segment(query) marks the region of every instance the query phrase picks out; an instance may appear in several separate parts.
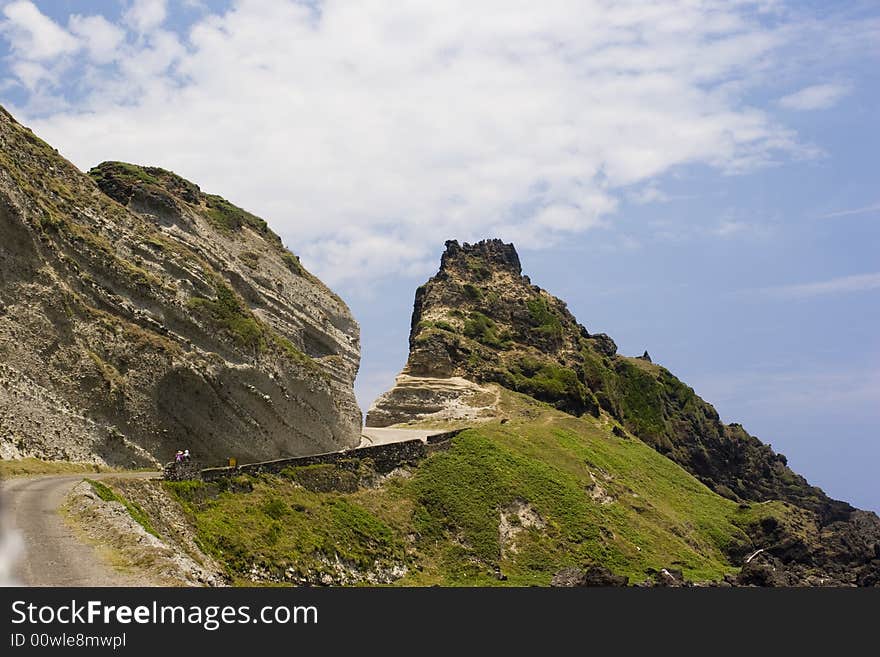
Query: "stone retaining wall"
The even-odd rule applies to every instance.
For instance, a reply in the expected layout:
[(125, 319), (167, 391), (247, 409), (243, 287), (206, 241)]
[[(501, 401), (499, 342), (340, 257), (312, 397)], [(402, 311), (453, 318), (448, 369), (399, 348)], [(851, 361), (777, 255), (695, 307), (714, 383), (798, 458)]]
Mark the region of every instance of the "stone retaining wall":
[(383, 475), (399, 467), (407, 465), (413, 466), (433, 452), (448, 448), (452, 439), (466, 429), (459, 429), (430, 436), (425, 440), (415, 439), (400, 442), (362, 447), (348, 450), (301, 457), (294, 457), (230, 467), (207, 468), (200, 471), (199, 476), (203, 481), (212, 481), (239, 474), (278, 473), (286, 468), (325, 464), (334, 464), (348, 470), (356, 470), (361, 460), (370, 459), (376, 472)]

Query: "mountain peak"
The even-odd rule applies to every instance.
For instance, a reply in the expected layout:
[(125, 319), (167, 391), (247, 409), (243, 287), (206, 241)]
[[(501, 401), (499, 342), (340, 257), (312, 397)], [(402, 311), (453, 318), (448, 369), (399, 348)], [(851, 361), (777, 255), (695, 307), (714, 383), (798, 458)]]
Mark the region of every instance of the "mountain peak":
[(513, 243), (504, 243), (501, 239), (487, 239), (471, 244), (466, 242), (461, 245), (455, 240), (450, 240), (445, 242), (446, 249), (441, 258), (440, 272), (452, 268), (470, 270), (478, 275), (488, 267), (498, 267), (510, 270), (521, 276), (521, 266), (519, 258)]
[[(448, 241), (439, 272), (417, 290), (413, 313), (409, 358), (402, 374), (410, 379), (455, 378), (481, 385), (496, 384), (542, 401), (570, 414), (608, 418), (684, 467), (722, 495), (735, 499), (781, 499), (833, 515), (843, 509), (786, 467), (784, 458), (736, 425), (723, 425), (716, 410), (666, 369), (652, 361), (646, 350), (639, 358), (620, 355), (613, 340), (605, 334), (592, 334), (580, 324), (562, 301), (521, 275), (520, 262), (513, 245), (497, 240), (485, 240), (471, 245)], [(392, 390), (377, 400), (367, 417), (368, 425), (377, 426), (405, 421)], [(415, 394), (411, 379), (404, 390), (409, 397)], [(437, 407), (451, 406), (448, 399), (438, 400)], [(737, 456), (729, 455), (732, 444), (737, 445)]]

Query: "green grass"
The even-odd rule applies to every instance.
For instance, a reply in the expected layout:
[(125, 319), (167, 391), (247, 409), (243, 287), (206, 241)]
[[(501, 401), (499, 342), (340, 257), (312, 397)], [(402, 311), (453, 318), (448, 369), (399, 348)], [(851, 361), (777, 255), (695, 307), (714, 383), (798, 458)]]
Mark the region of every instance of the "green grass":
[(111, 468), (90, 463), (83, 463), (64, 461), (50, 461), (29, 457), (18, 459), (0, 459), (0, 477), (8, 478), (39, 475), (111, 472)]
[[(359, 489), (353, 492), (317, 492), (325, 484), (305, 488), (295, 482), (342, 482), (325, 466), (273, 476), (246, 477), (224, 485), (185, 482), (165, 484), (194, 520), (200, 546), (225, 565), (234, 582), (245, 583), (254, 563), (277, 575), (290, 569), (310, 582), (332, 572), (336, 558), (363, 571), (404, 563), (409, 571), (396, 585), (547, 585), (555, 572), (564, 567), (600, 564), (640, 582), (654, 569), (681, 568), (690, 580), (717, 580), (737, 570), (736, 562), (753, 547), (745, 529), (769, 516), (785, 520), (791, 510), (778, 502), (743, 507), (714, 493), (681, 468), (640, 441), (612, 436), (609, 426), (591, 417), (575, 418), (504, 391), (504, 408), (523, 413), (505, 424), (491, 423), (462, 432), (447, 451), (439, 451), (421, 462), (409, 479), (390, 479), (377, 489)], [(523, 527), (515, 539), (515, 550), (501, 548), (499, 514), (515, 502), (525, 503), (541, 517), (544, 527)], [(509, 578), (502, 583), (494, 575), (497, 568)]]
[(114, 178), (121, 180), (129, 184), (145, 183), (151, 185), (161, 186), (162, 184), (159, 178), (147, 172), (144, 167), (128, 163), (115, 161), (107, 161), (93, 168), (88, 172), (95, 182), (99, 184), (107, 179)]
[(141, 525), (147, 532), (157, 537), (159, 537), (151, 522), (149, 517), (140, 506), (133, 502), (131, 502), (101, 482), (90, 479), (85, 479), (92, 487), (98, 496), (103, 500), (108, 502), (112, 501), (121, 503), (125, 508), (134, 521)]
[(271, 233), (267, 224), (264, 220), (236, 206), (220, 196), (208, 194), (204, 196), (207, 209), (206, 216), (213, 225), (222, 231), (231, 232), (239, 230), (244, 226), (248, 226), (264, 236)]
[(192, 482), (165, 482), (165, 486), (195, 520), (199, 546), (222, 562), (235, 581), (242, 582), (254, 563), (281, 577), (289, 568), (299, 577), (307, 579), (325, 572), (332, 572), (332, 564), (337, 558), (355, 568), (364, 569), (406, 560), (403, 537), (362, 503), (359, 494), (349, 495), (310, 492), (285, 477), (248, 478), (250, 492), (222, 491), (217, 485)]
[(616, 395), (621, 407), (623, 419), (635, 434), (656, 440), (668, 432), (664, 413), (665, 405), (662, 386), (658, 384), (657, 377), (633, 365), (629, 361), (622, 360), (617, 364)]

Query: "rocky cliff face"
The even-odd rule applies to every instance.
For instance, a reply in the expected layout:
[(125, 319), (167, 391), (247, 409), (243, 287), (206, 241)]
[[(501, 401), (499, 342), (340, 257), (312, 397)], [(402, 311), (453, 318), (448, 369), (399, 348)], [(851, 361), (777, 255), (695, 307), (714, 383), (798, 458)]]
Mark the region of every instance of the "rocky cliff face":
[(343, 302), (299, 263), (261, 219), (165, 170), (106, 162), (84, 175), (9, 115), (0, 110), (0, 385), (0, 455), (101, 461), (118, 466), (168, 460), (177, 448), (187, 447), (208, 463), (234, 456), (248, 460), (328, 451), (355, 445), (359, 439), (361, 415), (351, 387), (359, 364), (359, 327)]
[[(607, 418), (677, 463), (723, 497), (744, 501), (780, 500), (805, 510), (816, 529), (809, 534), (825, 538), (806, 541), (806, 534), (793, 527), (769, 527), (777, 544), (789, 546), (776, 556), (785, 564), (822, 562), (858, 579), (875, 581), (880, 573), (880, 521), (875, 514), (864, 512), (830, 498), (786, 466), (786, 459), (736, 424), (725, 425), (714, 408), (662, 366), (652, 363), (647, 353), (637, 358), (620, 355), (613, 340), (604, 334), (592, 334), (568, 312), (565, 303), (535, 285), (523, 274), (513, 245), (490, 239), (473, 245), (447, 241), (439, 272), (416, 292), (410, 339), (410, 354), (399, 384), (376, 401), (367, 416), (368, 427), (404, 422), (413, 398), (419, 396), (412, 381), (432, 381), (420, 391), (424, 399), (448, 377), (458, 377), (477, 383), (495, 383), (546, 402), (567, 413)], [(450, 406), (449, 398), (433, 398), (434, 407)], [(440, 418), (445, 414), (439, 409), (433, 416)]]

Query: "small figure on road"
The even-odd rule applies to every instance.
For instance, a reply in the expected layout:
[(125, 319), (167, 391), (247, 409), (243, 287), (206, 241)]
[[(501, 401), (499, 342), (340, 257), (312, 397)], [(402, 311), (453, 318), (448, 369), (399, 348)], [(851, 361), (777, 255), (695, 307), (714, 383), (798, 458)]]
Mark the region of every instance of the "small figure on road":
[(184, 452), (178, 449), (175, 455), (175, 461), (176, 463), (180, 463), (183, 459), (184, 455)]

